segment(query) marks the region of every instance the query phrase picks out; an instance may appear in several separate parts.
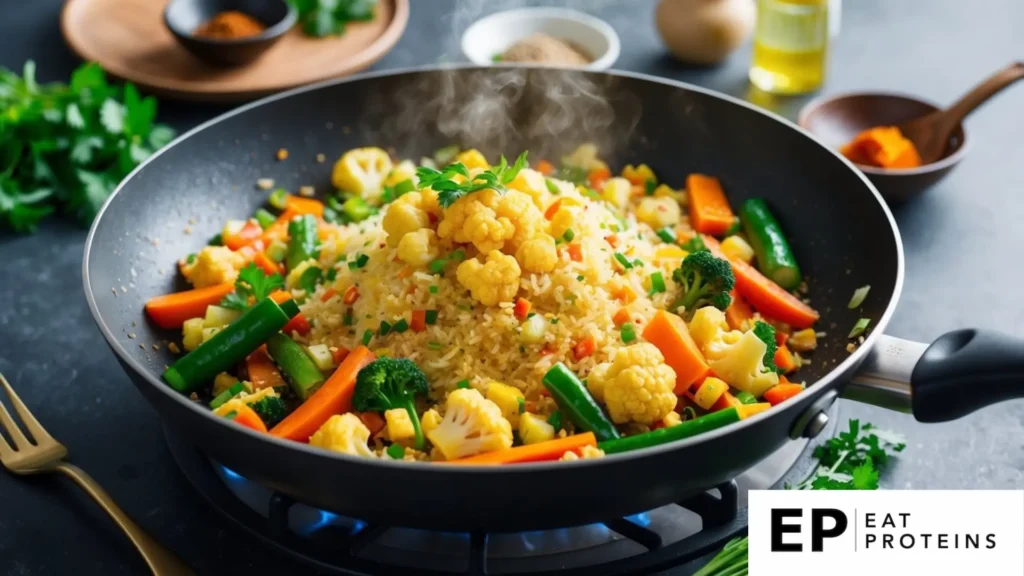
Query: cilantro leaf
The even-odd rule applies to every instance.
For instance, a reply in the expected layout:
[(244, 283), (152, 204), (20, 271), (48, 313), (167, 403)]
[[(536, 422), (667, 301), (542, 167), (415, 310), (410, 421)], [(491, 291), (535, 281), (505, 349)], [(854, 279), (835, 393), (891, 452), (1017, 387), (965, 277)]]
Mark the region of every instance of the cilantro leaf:
[[(489, 188), (494, 189), (501, 193), (506, 190), (506, 186), (514, 180), (522, 169), (526, 167), (528, 153), (524, 151), (510, 168), (505, 157), (501, 155), (498, 166), (482, 172), (471, 178), (468, 170), (462, 163), (453, 163), (440, 170), (424, 166), (417, 168), (417, 174), (420, 190), (429, 187), (438, 192), (438, 201), (443, 207), (447, 208), (460, 198), (472, 193)], [(459, 182), (454, 180), (455, 176), (462, 176), (465, 181)]]
[(278, 274), (267, 275), (258, 265), (250, 263), (240, 271), (235, 284), (235, 291), (229, 294), (222, 299), (220, 306), (231, 309), (244, 311), (248, 309), (254, 304), (262, 300), (276, 290), (283, 288), (284, 284), (282, 277)]
[(298, 13), (298, 17), (303, 31), (307, 36), (320, 37), (345, 34), (347, 22), (368, 21), (374, 19), (377, 0), (286, 0)]
[(103, 102), (100, 111), (100, 121), (104, 128), (111, 134), (119, 134), (124, 131), (125, 111), (125, 107), (121, 104), (112, 99), (108, 99)]
[(872, 464), (869, 458), (866, 462), (855, 468), (851, 472), (853, 488), (859, 490), (874, 490), (878, 489), (878, 484), (879, 474)]
[(871, 490), (878, 489), (879, 476), (891, 460), (892, 453), (901, 452), (905, 447), (905, 442), (901, 436), (893, 432), (879, 429), (870, 424), (861, 425), (859, 420), (854, 419), (849, 421), (847, 430), (843, 431), (816, 448), (813, 455), (819, 462), (819, 466), (812, 475), (795, 488), (797, 489), (832, 490)]

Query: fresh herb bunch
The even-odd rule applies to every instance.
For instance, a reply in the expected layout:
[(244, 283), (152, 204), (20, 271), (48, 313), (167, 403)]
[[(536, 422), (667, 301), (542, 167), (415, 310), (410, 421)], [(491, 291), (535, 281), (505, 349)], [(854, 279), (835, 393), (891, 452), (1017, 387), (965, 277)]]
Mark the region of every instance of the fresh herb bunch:
[(284, 287), (284, 283), (280, 274), (267, 275), (264, 270), (255, 264), (251, 263), (241, 269), (235, 284), (235, 291), (229, 294), (222, 299), (220, 306), (230, 309), (243, 311), (248, 310), (251, 306), (267, 297), (273, 292)]
[(154, 122), (158, 104), (153, 97), (143, 98), (131, 83), (119, 87), (108, 83), (101, 67), (93, 62), (85, 64), (74, 71), (69, 84), (56, 83), (41, 85), (35, 79), (35, 62), (27, 61), (21, 75), (0, 67), (0, 224), (19, 232), (32, 232), (41, 220), (58, 209), (70, 214), (83, 224), (90, 223), (115, 186), (137, 165), (173, 138), (174, 130)]
[[(461, 163), (453, 163), (440, 170), (424, 166), (417, 168), (417, 174), (420, 190), (429, 187), (438, 192), (438, 200), (440, 205), (446, 208), (450, 206), (458, 199), (471, 193), (490, 188), (503, 192), (506, 188), (527, 165), (527, 157), (528, 153), (524, 151), (510, 167), (502, 154), (498, 165), (471, 178), (467, 168)], [(466, 180), (460, 183), (454, 180), (457, 175), (463, 176)]]
[(309, 36), (316, 37), (324, 37), (344, 34), (347, 23), (373, 20), (378, 0), (288, 0), (289, 4), (297, 11), (300, 24), (304, 33)]

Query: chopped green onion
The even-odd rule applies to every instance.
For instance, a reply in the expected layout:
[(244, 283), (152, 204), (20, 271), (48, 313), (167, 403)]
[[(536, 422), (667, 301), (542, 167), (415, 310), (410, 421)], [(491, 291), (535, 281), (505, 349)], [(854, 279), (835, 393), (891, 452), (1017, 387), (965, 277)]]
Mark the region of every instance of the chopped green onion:
[(847, 338), (853, 339), (858, 337), (865, 333), (870, 323), (870, 318), (860, 318), (856, 323), (850, 332)]
[(566, 242), (570, 242), (575, 238), (575, 234), (574, 232), (571, 228), (567, 228), (562, 236), (562, 240), (563, 238)]
[(627, 344), (635, 340), (636, 340), (635, 328), (631, 322), (626, 322), (621, 325), (620, 330), (620, 335), (622, 342)]
[(615, 259), (626, 269), (630, 269), (634, 266), (624, 255), (616, 251), (614, 254)]
[(431, 272), (435, 274), (439, 274), (443, 272), (448, 262), (446, 258), (439, 258), (430, 262), (428, 267)]
[(272, 260), (277, 263), (280, 263), (285, 261), (287, 254), (287, 244), (280, 240), (274, 239), (266, 249), (265, 254)]
[(438, 312), (435, 308), (431, 310), (426, 310), (425, 315), (425, 321), (427, 325), (435, 325), (438, 317)]
[(350, 270), (356, 270), (358, 266), (355, 260), (348, 262), (347, 265)]
[(562, 427), (562, 415), (561, 411), (556, 409), (550, 414), (548, 418), (548, 422), (554, 429), (556, 433), (560, 431)]
[(343, 213), (353, 222), (360, 222), (371, 216), (374, 212), (374, 208), (360, 197), (355, 196), (345, 201), (342, 207)]
[(276, 188), (270, 195), (268, 201), (271, 206), (279, 210), (286, 210), (288, 193), (284, 188)]
[(752, 404), (757, 403), (757, 398), (751, 393), (746, 391), (742, 391), (737, 393), (735, 397), (741, 404)]
[(726, 237), (738, 234), (742, 231), (742, 224), (739, 218), (735, 218), (731, 226), (726, 230), (725, 235)]
[(473, 310), (473, 306), (469, 304), (461, 304), (461, 303), (456, 305), (457, 308), (464, 311), (471, 311)]
[(677, 243), (678, 238), (674, 230), (670, 227), (666, 227), (659, 229), (656, 233), (659, 238), (666, 243), (673, 244)]
[(848, 304), (848, 308), (852, 310), (861, 306), (867, 297), (870, 290), (870, 285), (866, 285), (855, 290)]
[(354, 323), (354, 318), (352, 310), (348, 309), (345, 315), (344, 314), (343, 322), (345, 326), (352, 326)]
[(525, 413), (525, 400), (522, 396), (517, 398), (518, 408), (518, 414), (522, 414)]
[(436, 351), (441, 349), (441, 343), (436, 341), (432, 341), (428, 342), (428, 347), (432, 350)]
[(691, 406), (684, 406), (681, 416), (683, 421), (693, 420), (697, 417), (695, 409)]
[(666, 286), (662, 272), (658, 271), (650, 275), (651, 282), (651, 286), (650, 295), (658, 293), (662, 293), (666, 291)]
[(396, 199), (407, 193), (411, 192), (415, 189), (415, 185), (411, 179), (407, 179), (400, 182), (393, 187), (393, 193), (394, 199)]
[(459, 389), (466, 389), (470, 388), (470, 382), (465, 379), (458, 382), (457, 381), (456, 388)]
[(196, 253), (192, 253), (187, 256), (186, 260), (187, 264), (191, 264), (190, 265), (194, 263), (197, 257)]
[(381, 321), (378, 332), (379, 336), (384, 336), (391, 331), (393, 327), (389, 322), (385, 321)]
[(254, 216), (261, 228), (265, 229), (269, 227), (276, 219), (276, 217), (268, 211), (260, 207), (256, 212)]
[(648, 179), (645, 183), (645, 195), (649, 196), (653, 195), (658, 185), (656, 180)]
[(224, 418), (230, 420), (234, 420), (237, 416), (237, 411), (232, 410), (226, 414), (225, 414)]
[(458, 155), (461, 150), (458, 145), (450, 145), (436, 150), (433, 155), (433, 159), (437, 164), (439, 168), (448, 165)]
[(550, 323), (550, 324), (555, 325), (557, 325), (559, 321), (559, 320), (556, 316), (555, 318), (551, 318)]
[(393, 325), (392, 330), (397, 333), (403, 333), (408, 330), (409, 326), (408, 322), (403, 318), (402, 318)]
[(641, 259), (637, 258), (633, 262), (634, 267), (643, 267), (644, 263)]
[(395, 443), (390, 445), (387, 449), (386, 452), (388, 456), (395, 460), (403, 460), (405, 453), (405, 448), (400, 444)]
[(537, 315), (537, 313), (535, 312), (529, 312), (527, 316), (527, 319), (529, 319)]
[(465, 252), (461, 249), (457, 249), (450, 254), (450, 258), (457, 261), (462, 261), (465, 257)]
[(325, 274), (326, 281), (332, 282), (336, 279), (337, 273), (337, 269), (333, 268), (329, 268)]
[(209, 246), (223, 246), (223, 238), (221, 233), (218, 233), (209, 240), (208, 243)]
[(581, 274), (576, 276), (576, 280), (579, 281), (583, 281), (585, 280), (585, 276)]
[(355, 261), (356, 267), (361, 268), (365, 267), (369, 261), (370, 257), (365, 254), (360, 254)]
[(545, 178), (545, 183), (548, 190), (551, 194), (555, 195), (559, 195), (561, 192), (558, 186), (549, 178)]
[(436, 285), (430, 285), (428, 291), (429, 289), (429, 293), (433, 294), (437, 294), (439, 290), (438, 286)]
[(242, 382), (237, 382), (225, 390), (212, 400), (209, 405), (211, 409), (217, 409), (242, 391), (244, 387)]
[(361, 342), (365, 346), (369, 344), (373, 336), (374, 332), (370, 329), (365, 329)]

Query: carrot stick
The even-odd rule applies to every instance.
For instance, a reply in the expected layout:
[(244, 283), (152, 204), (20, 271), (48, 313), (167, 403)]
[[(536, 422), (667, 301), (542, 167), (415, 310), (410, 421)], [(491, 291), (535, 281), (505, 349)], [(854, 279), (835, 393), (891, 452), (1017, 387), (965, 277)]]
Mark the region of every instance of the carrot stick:
[(257, 251), (253, 258), (253, 262), (262, 269), (265, 273), (269, 275), (282, 273), (281, 267), (267, 256), (263, 251)]
[(266, 433), (267, 429), (265, 424), (255, 411), (247, 405), (241, 405), (233, 409), (234, 415), (231, 419), (233, 422), (260, 432)]
[(582, 262), (583, 258), (581, 243), (574, 243), (568, 245), (568, 253), (572, 261), (577, 262)]
[(627, 308), (622, 308), (617, 311), (613, 317), (613, 322), (616, 327), (619, 327), (630, 320), (631, 316)]
[(423, 332), (426, 328), (426, 310), (413, 310), (411, 317), (410, 327), (415, 332)]
[(286, 211), (292, 211), (300, 215), (311, 214), (321, 218), (324, 213), (324, 204), (318, 200), (310, 198), (305, 198), (300, 196), (288, 195), (285, 199), (285, 203)]
[(588, 183), (593, 188), (600, 188), (603, 183), (613, 176), (608, 168), (596, 168), (588, 171), (587, 178)]
[(365, 346), (360, 346), (351, 352), (344, 361), (318, 390), (294, 411), (269, 431), (271, 435), (305, 443), (332, 415), (345, 413), (352, 410), (352, 397), (358, 372), (376, 358)]
[(799, 329), (810, 327), (819, 319), (819, 313), (763, 275), (755, 268), (743, 261), (730, 259), (722, 253), (719, 243), (712, 237), (704, 235), (703, 239), (706, 246), (716, 256), (730, 261), (736, 280), (736, 290), (751, 305), (763, 315), (789, 324)]
[(763, 398), (773, 406), (795, 396), (803, 391), (804, 387), (799, 384), (779, 384), (769, 389), (763, 394)]
[(777, 347), (774, 360), (778, 368), (782, 370), (785, 373), (791, 373), (797, 369), (795, 358), (787, 346), (782, 345)]
[(263, 230), (258, 223), (253, 220), (248, 220), (236, 234), (221, 235), (224, 246), (236, 251), (245, 246), (247, 246), (260, 239), (263, 233)]
[(726, 391), (712, 406), (709, 411), (713, 412), (739, 406), (743, 404), (733, 395), (730, 392)]
[(731, 329), (745, 331), (750, 328), (750, 323), (753, 319), (753, 312), (748, 303), (734, 290), (730, 293), (732, 300), (730, 306), (726, 309), (725, 314), (728, 325)]
[(261, 239), (268, 245), (275, 240), (286, 241), (288, 237), (288, 225), (294, 217), (300, 215), (300, 213), (291, 209), (286, 209), (273, 223), (264, 230)]
[(561, 207), (561, 199), (559, 199), (550, 204), (545, 211), (544, 215), (547, 220), (552, 220), (554, 216)]
[(204, 316), (208, 306), (217, 304), (228, 294), (234, 290), (233, 282), (216, 285), (155, 297), (146, 302), (145, 308), (146, 312), (159, 327), (171, 329), (181, 328), (184, 322), (189, 319)]
[(259, 390), (272, 387), (284, 386), (286, 384), (280, 372), (267, 352), (265, 345), (259, 348), (246, 358), (246, 368), (249, 380), (252, 384), (255, 390)]
[(692, 174), (687, 177), (686, 185), (690, 210), (690, 219), (694, 229), (703, 234), (722, 235), (732, 226), (735, 220), (735, 216), (717, 178), (710, 177), (699, 174)]
[(705, 377), (709, 370), (709, 366), (690, 335), (686, 326), (682, 319), (671, 313), (659, 310), (644, 329), (643, 337), (654, 345), (662, 352), (666, 362), (676, 372), (676, 385), (674, 390), (677, 395), (686, 392), (691, 384)]
[(589, 432), (533, 444), (525, 445), (509, 449), (485, 453), (448, 462), (452, 464), (461, 465), (496, 465), (555, 460), (559, 459), (567, 451), (579, 452), (584, 446), (597, 446), (596, 438), (592, 432)]

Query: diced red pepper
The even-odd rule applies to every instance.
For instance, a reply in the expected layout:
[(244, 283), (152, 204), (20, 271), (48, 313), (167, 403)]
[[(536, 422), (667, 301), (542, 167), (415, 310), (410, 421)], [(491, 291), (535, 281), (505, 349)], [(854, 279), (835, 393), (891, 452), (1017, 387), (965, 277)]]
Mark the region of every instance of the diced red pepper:
[(360, 296), (360, 294), (357, 286), (353, 285), (347, 288), (344, 293), (343, 300), (344, 304), (350, 305), (357, 301)]
[(513, 311), (516, 318), (520, 320), (525, 320), (529, 314), (529, 313), (533, 305), (527, 300), (523, 298), (518, 298), (515, 303)]
[(573, 352), (574, 357), (577, 361), (587, 357), (593, 354), (596, 348), (596, 343), (592, 337), (586, 337), (575, 345)]

